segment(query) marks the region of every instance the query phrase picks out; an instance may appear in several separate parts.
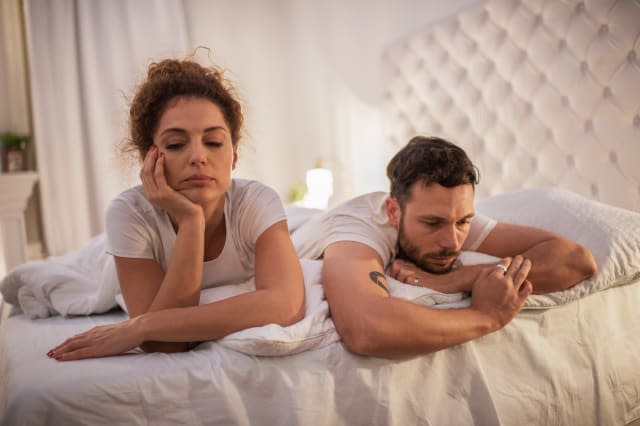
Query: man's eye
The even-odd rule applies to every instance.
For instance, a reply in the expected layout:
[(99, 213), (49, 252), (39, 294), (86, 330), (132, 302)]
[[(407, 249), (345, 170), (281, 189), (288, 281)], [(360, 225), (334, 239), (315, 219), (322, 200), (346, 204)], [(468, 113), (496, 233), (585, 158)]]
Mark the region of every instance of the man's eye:
[(459, 227), (460, 226), (462, 226), (469, 225), (471, 223), (471, 219), (465, 219), (458, 222)]

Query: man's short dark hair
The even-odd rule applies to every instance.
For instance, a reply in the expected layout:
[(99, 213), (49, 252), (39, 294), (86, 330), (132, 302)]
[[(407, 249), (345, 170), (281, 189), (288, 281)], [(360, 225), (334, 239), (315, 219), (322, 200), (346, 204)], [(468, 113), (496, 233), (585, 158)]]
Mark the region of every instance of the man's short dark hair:
[(387, 167), (387, 175), (391, 183), (390, 194), (403, 206), (410, 196), (410, 189), (415, 182), (420, 181), (425, 186), (436, 183), (448, 188), (466, 184), (474, 186), (479, 182), (479, 173), (463, 149), (448, 141), (437, 137), (416, 136), (392, 158)]

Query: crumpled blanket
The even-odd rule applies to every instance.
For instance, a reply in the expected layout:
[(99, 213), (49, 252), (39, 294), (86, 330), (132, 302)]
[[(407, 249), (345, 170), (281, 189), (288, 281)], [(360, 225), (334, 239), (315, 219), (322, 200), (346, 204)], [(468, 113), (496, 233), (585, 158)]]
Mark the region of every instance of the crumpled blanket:
[[(113, 258), (104, 252), (105, 238), (103, 233), (91, 240), (85, 247), (66, 255), (28, 262), (13, 269), (0, 283), (0, 291), (7, 302), (20, 307), (25, 315), (33, 319), (57, 315), (67, 316), (96, 314), (105, 312), (119, 306), (126, 311), (126, 307), (118, 288), (118, 282)], [(304, 275), (306, 298), (306, 315), (302, 321), (287, 327), (271, 324), (239, 331), (220, 339), (218, 343), (235, 350), (249, 354), (270, 356), (291, 354), (323, 346), (340, 340), (330, 316), (328, 304), (325, 298), (321, 280), (322, 261), (302, 259), (301, 263)], [(446, 294), (429, 289), (407, 285), (387, 276), (392, 296), (410, 300), (422, 305), (446, 308), (469, 306), (469, 300), (464, 293)], [(200, 303), (209, 303), (254, 290), (255, 286), (253, 279), (245, 283), (204, 289), (201, 294)]]
[(80, 249), (61, 256), (56, 256), (41, 260), (27, 262), (12, 269), (0, 283), (0, 291), (6, 302), (20, 307), (25, 314), (31, 318), (44, 318), (54, 315), (88, 315), (106, 312), (116, 306), (115, 298), (118, 288), (118, 284), (115, 265), (111, 256), (105, 253), (105, 234), (100, 234)]

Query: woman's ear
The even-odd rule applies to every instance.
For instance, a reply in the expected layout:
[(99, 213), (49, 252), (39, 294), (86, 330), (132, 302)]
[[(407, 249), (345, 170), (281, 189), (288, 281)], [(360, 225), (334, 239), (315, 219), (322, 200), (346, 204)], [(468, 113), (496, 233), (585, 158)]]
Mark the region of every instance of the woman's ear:
[(398, 228), (401, 215), (401, 209), (399, 204), (396, 198), (389, 196), (385, 201), (385, 210), (387, 214), (390, 223), (396, 228)]
[(232, 170), (235, 170), (238, 158), (238, 156), (237, 147), (234, 147), (233, 150), (233, 157), (232, 166)]

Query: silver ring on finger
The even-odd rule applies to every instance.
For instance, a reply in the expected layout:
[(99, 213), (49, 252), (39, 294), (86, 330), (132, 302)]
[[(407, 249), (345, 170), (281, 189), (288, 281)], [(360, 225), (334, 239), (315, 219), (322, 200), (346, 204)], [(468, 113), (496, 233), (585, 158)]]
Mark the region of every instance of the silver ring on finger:
[(508, 269), (505, 265), (499, 263), (495, 265), (498, 269), (502, 270), (503, 274), (507, 274), (506, 273)]

